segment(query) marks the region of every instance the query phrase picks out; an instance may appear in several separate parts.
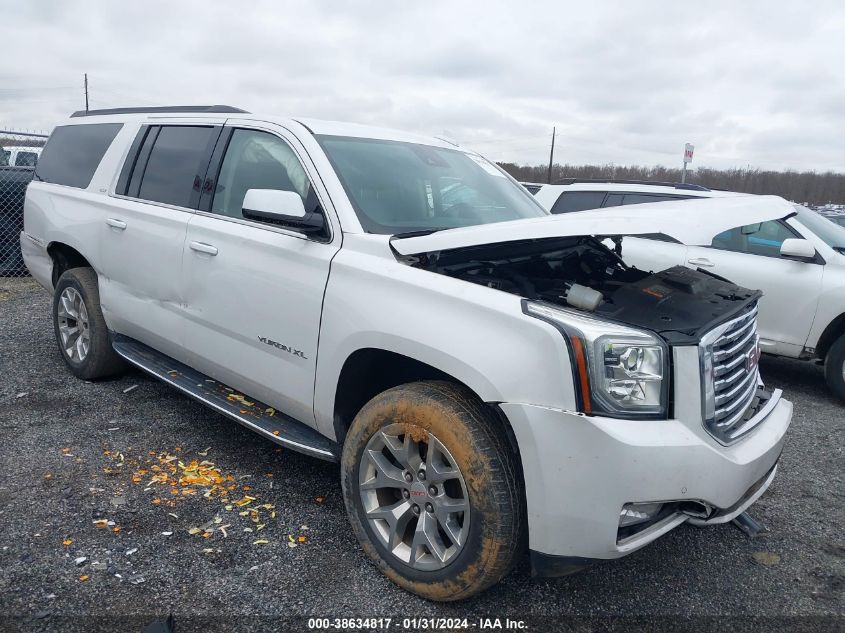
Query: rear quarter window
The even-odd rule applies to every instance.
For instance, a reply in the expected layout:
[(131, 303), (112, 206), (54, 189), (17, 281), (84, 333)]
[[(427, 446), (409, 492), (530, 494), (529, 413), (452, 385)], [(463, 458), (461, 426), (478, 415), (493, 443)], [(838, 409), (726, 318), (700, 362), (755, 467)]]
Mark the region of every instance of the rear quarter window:
[(601, 208), (606, 194), (605, 192), (577, 191), (569, 191), (562, 194), (554, 204), (551, 210), (551, 214), (557, 214), (573, 212), (591, 209)]
[(36, 179), (46, 182), (80, 188), (87, 188), (106, 151), (123, 125), (119, 123), (72, 125), (56, 127), (51, 135), (38, 161), (35, 173)]

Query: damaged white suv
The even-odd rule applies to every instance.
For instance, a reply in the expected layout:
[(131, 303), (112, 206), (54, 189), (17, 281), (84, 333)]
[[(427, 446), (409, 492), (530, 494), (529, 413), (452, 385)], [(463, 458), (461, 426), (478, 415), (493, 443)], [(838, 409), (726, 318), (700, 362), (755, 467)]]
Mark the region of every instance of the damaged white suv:
[[(680, 266), (653, 274), (630, 268), (600, 241), (602, 237), (661, 233), (694, 245), (703, 231), (667, 202), (637, 211), (550, 216), (510, 177), (480, 156), (440, 140), (350, 124), (254, 116), (230, 107), (104, 111), (71, 118), (52, 133), (27, 194), (21, 246), (32, 275), (54, 294), (53, 315), (58, 346), (72, 373), (87, 380), (118, 372), (128, 361), (282, 446), (340, 463), (343, 493), (353, 528), (366, 554), (398, 585), (432, 600), (468, 598), (498, 581), (529, 550), (534, 573), (554, 576), (635, 551), (684, 522), (706, 525), (726, 522), (748, 508), (772, 483), (793, 406), (759, 379), (756, 305), (760, 294)], [(751, 224), (782, 200), (759, 198), (734, 207), (729, 225)], [(233, 403), (227, 387), (249, 397)]]

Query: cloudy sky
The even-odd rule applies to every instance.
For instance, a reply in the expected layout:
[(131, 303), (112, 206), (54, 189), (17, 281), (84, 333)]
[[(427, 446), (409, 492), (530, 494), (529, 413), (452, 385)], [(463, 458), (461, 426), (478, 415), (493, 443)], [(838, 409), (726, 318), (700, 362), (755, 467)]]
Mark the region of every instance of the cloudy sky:
[(845, 170), (845, 2), (827, 2), (561, 2), (484, 2), (270, 1), (134, 2), (51, 0), (0, 0), (0, 128), (48, 130), (72, 111), (83, 107), (82, 74), (89, 73), (91, 108), (143, 105), (226, 103), (252, 111), (362, 122), (451, 137), (497, 160), (534, 164), (547, 162), (552, 126), (557, 126), (556, 162), (679, 165), (685, 141), (696, 144), (695, 166)]

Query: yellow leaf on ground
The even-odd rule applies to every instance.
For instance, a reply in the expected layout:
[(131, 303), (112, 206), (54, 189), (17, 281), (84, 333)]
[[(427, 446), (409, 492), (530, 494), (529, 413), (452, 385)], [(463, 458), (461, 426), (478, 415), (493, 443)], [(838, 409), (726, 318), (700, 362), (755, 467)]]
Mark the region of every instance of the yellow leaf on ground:
[(253, 545), (266, 544), (269, 542), (266, 540), (260, 539), (253, 541)]
[(66, 539), (61, 543), (65, 546), (70, 546), (73, 542), (73, 540), (71, 539)]
[(89, 580), (90, 576), (88, 575), (81, 575), (79, 578), (80, 581), (84, 582)]

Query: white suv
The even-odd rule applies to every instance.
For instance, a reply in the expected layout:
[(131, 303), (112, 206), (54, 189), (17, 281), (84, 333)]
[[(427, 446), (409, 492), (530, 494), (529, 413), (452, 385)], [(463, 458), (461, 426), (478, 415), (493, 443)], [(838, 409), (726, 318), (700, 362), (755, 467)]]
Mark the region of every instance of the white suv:
[[(764, 222), (745, 224), (738, 218), (727, 231), (715, 232), (701, 245), (696, 246), (674, 243), (663, 236), (627, 239), (623, 252), (625, 262), (645, 270), (655, 270), (675, 265), (705, 269), (746, 287), (762, 289), (764, 295), (760, 303), (760, 343), (762, 352), (787, 357), (824, 362), (826, 383), (840, 398), (845, 399), (845, 228), (800, 205), (794, 205)], [(628, 182), (579, 181), (566, 185), (545, 185), (534, 195), (551, 213), (564, 212), (574, 205), (601, 202), (596, 208), (617, 205), (617, 197), (625, 199), (621, 204), (637, 204), (649, 197), (696, 199), (700, 198), (727, 197), (747, 201), (754, 198), (748, 194), (714, 191), (694, 185), (675, 185), (673, 190), (664, 185)], [(693, 205), (677, 208), (689, 217), (704, 213), (731, 213)], [(577, 196), (594, 196), (561, 201), (577, 192)], [(630, 210), (636, 216), (640, 208)]]
[[(457, 600), (473, 595), (501, 579), (528, 548), (535, 573), (556, 576), (639, 549), (684, 522), (706, 525), (727, 522), (751, 505), (771, 484), (792, 415), (792, 405), (760, 381), (755, 307), (760, 294), (681, 267), (651, 275), (630, 269), (594, 236), (663, 231), (695, 244), (701, 230), (676, 221), (668, 207), (635, 224), (623, 217), (552, 217), (506, 173), (480, 156), (436, 139), (350, 124), (252, 115), (229, 107), (101, 112), (73, 118), (53, 131), (27, 193), (22, 247), (29, 270), (53, 295), (55, 334), (64, 359), (73, 374), (88, 380), (117, 372), (128, 361), (280, 445), (340, 463), (342, 488), (351, 524), (366, 554), (398, 585), (433, 600)], [(750, 223), (771, 212), (763, 203), (735, 212)]]

